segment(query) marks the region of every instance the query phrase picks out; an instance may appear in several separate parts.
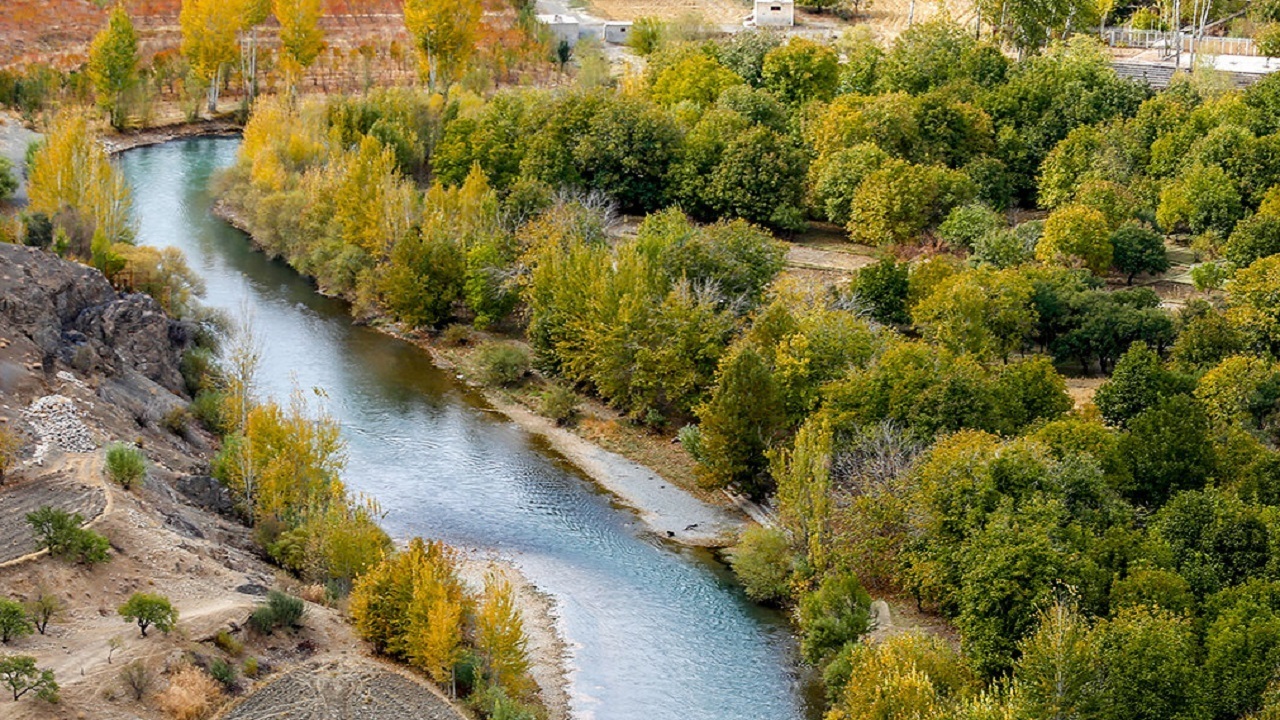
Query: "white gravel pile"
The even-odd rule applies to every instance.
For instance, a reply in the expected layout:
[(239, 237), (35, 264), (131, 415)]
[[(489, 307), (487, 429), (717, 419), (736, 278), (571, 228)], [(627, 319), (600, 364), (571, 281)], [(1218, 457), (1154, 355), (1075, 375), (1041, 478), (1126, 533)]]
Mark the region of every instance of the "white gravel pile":
[(33, 461), (38, 465), (50, 450), (58, 448), (68, 452), (93, 452), (98, 448), (89, 429), (81, 419), (81, 413), (72, 399), (61, 395), (49, 395), (35, 399), (22, 413), (23, 418), (31, 425), (38, 439)]

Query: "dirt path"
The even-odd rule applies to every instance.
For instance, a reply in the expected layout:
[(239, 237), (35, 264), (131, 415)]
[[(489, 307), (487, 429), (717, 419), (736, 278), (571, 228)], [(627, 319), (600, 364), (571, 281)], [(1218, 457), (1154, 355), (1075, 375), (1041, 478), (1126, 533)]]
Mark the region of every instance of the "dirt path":
[(805, 245), (791, 244), (788, 249), (785, 263), (790, 267), (850, 273), (875, 262), (875, 258), (863, 255), (846, 252), (827, 250)]

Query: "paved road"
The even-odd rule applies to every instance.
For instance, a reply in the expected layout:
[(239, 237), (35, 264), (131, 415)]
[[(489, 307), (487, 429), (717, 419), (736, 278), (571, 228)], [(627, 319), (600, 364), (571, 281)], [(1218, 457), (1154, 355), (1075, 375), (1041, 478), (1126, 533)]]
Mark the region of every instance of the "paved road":
[(27, 129), (11, 116), (0, 116), (0, 155), (6, 158), (13, 164), (15, 173), (18, 177), (19, 187), (14, 198), (17, 205), (26, 205), (26, 177), (24, 159), (27, 146), (41, 136)]

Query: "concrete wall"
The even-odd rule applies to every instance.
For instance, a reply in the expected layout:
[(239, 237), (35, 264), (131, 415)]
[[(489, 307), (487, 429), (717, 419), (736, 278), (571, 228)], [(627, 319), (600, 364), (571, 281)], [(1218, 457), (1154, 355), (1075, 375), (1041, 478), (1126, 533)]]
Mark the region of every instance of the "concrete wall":
[(790, 0), (756, 0), (755, 7), (755, 25), (762, 27), (777, 27), (782, 26), (787, 27), (794, 26), (794, 3)]

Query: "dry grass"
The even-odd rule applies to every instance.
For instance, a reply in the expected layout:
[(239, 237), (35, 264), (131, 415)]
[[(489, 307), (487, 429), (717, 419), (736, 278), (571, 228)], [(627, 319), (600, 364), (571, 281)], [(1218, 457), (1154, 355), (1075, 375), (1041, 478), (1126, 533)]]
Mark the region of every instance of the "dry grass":
[(683, 16), (697, 15), (707, 22), (717, 25), (739, 25), (751, 12), (751, 4), (743, 0), (589, 0), (587, 9), (594, 14), (606, 19), (623, 20), (634, 20), (639, 17), (650, 16), (673, 21)]
[(222, 705), (226, 699), (222, 689), (218, 682), (205, 672), (193, 666), (184, 666), (171, 675), (169, 686), (157, 696), (157, 703), (164, 712), (175, 720), (203, 720), (213, 715)]

